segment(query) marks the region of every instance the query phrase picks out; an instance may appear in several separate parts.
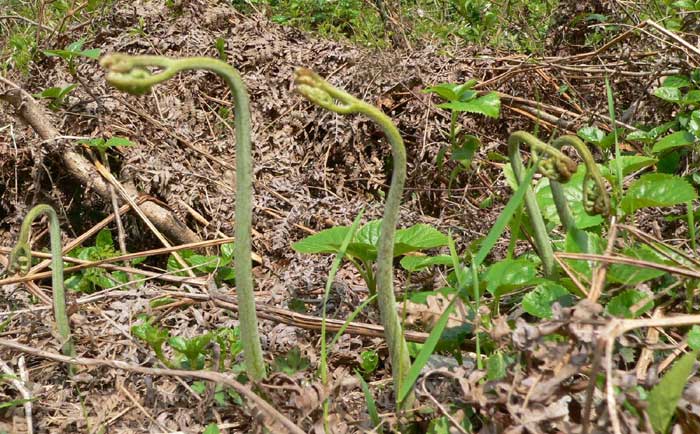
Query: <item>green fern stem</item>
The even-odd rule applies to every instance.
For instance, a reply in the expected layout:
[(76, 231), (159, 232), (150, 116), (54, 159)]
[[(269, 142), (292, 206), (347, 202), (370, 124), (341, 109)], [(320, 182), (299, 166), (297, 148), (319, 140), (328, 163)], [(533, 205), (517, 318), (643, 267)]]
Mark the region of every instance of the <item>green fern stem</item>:
[[(109, 71), (106, 76), (107, 81), (116, 88), (129, 93), (139, 95), (148, 92), (153, 85), (164, 82), (184, 70), (207, 70), (220, 76), (230, 88), (234, 103), (236, 143), (236, 192), (234, 262), (239, 308), (241, 335), (247, 373), (254, 380), (260, 380), (265, 377), (265, 368), (259, 335), (253, 288), (251, 253), (252, 199), (251, 119), (248, 94), (245, 85), (236, 69), (224, 62), (210, 58), (198, 57), (175, 59), (159, 56), (133, 56), (122, 54), (111, 54), (102, 58), (100, 64)], [(146, 68), (159, 68), (158, 72), (151, 72)]]
[(12, 273), (19, 272), (26, 275), (31, 266), (32, 255), (28, 240), (34, 220), (43, 214), (48, 216), (52, 263), (52, 278), (53, 306), (56, 328), (61, 340), (61, 350), (64, 355), (75, 358), (75, 351), (71, 335), (69, 319), (67, 314), (63, 274), (62, 246), (59, 221), (56, 211), (50, 205), (40, 204), (31, 209), (26, 216), (22, 223), (17, 244), (10, 253), (8, 271)]
[[(386, 197), (385, 209), (380, 229), (377, 251), (376, 291), (384, 332), (393, 366), (394, 391), (397, 397), (402, 383), (410, 368), (410, 362), (407, 344), (403, 334), (403, 328), (398, 314), (396, 300), (393, 288), (393, 250), (401, 200), (406, 178), (406, 152), (400, 133), (389, 117), (377, 108), (331, 85), (311, 70), (301, 68), (295, 72), (295, 83), (298, 92), (311, 102), (325, 109), (341, 114), (364, 114), (377, 123), (385, 134), (391, 146), (393, 161), (393, 172), (390, 187)], [(397, 403), (403, 408), (413, 407), (414, 396), (412, 392), (402, 403)]]
[[(537, 165), (540, 172), (551, 180), (559, 182), (567, 182), (576, 170), (576, 163), (557, 149), (544, 143), (531, 134), (523, 131), (517, 131), (510, 135), (508, 142), (508, 153), (517, 182), (521, 183), (524, 178), (524, 167), (520, 153), (520, 145), (525, 144), (530, 147), (533, 158), (533, 162)], [(547, 232), (542, 215), (532, 188), (528, 187), (525, 196), (526, 208), (533, 226), (534, 233), (533, 237), (535, 248), (542, 261), (545, 277), (555, 277), (556, 273), (552, 244)]]
[[(590, 150), (578, 137), (571, 135), (565, 135), (554, 140), (550, 146), (559, 149), (568, 145), (575, 149), (583, 161), (586, 168), (583, 184), (583, 206), (587, 214), (592, 215), (600, 214), (606, 216), (610, 213), (610, 201), (603, 178)], [(574, 219), (570, 211), (562, 186), (558, 181), (552, 180), (550, 184), (554, 202), (561, 222), (565, 230), (573, 235), (577, 243), (582, 249), (587, 250), (587, 236), (585, 231), (576, 228)]]

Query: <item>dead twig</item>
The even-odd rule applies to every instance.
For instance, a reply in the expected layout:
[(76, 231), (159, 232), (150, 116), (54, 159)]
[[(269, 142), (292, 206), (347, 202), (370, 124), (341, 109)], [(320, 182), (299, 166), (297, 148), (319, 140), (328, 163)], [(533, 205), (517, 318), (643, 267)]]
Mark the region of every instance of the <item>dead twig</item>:
[(16, 351), (59, 362), (78, 365), (108, 367), (146, 375), (195, 378), (226, 385), (234, 389), (273, 420), (285, 427), (289, 433), (300, 434), (305, 434), (305, 432), (266, 401), (253, 392), (250, 388), (240, 383), (229, 376), (217, 372), (207, 371), (192, 371), (158, 368), (150, 368), (115, 360), (97, 359), (81, 357), (70, 357), (21, 344), (14, 341), (0, 338), (0, 346), (12, 349)]

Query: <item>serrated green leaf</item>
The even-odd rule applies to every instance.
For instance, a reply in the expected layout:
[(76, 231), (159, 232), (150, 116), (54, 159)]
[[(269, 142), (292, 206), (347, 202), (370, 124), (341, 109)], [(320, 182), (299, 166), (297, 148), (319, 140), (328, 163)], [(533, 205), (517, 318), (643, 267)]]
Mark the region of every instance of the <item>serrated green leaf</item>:
[(571, 295), (565, 287), (553, 282), (547, 281), (539, 285), (525, 295), (522, 302), (522, 307), (524, 311), (536, 317), (544, 319), (548, 319), (552, 317), (552, 304), (557, 301), (561, 301), (565, 298), (571, 299)]
[(453, 101), (439, 105), (438, 107), (452, 110), (458, 112), (465, 112), (481, 114), (493, 118), (498, 118), (500, 115), (500, 108), (501, 104), (499, 94), (492, 92), (483, 96), (466, 102), (458, 101)]
[(679, 103), (682, 99), (681, 92), (678, 88), (672, 87), (660, 87), (655, 89), (653, 93), (656, 96), (666, 101), (674, 103)]
[(577, 132), (577, 134), (582, 140), (597, 144), (601, 142), (606, 136), (605, 132), (597, 127), (593, 126), (589, 126), (581, 128)]
[(483, 278), (487, 283), (486, 289), (492, 294), (497, 295), (501, 295), (516, 289), (530, 285), (534, 283), (536, 275), (536, 265), (532, 262), (523, 258), (517, 259), (509, 259), (501, 261), (491, 265), (487, 270)]
[(644, 175), (631, 185), (627, 191), (620, 205), (624, 212), (630, 214), (641, 208), (660, 206), (658, 207), (671, 206), (685, 203), (696, 199), (697, 195), (694, 188), (686, 181), (682, 178), (667, 174), (654, 173)]
[(318, 232), (318, 233), (305, 238), (293, 244), (291, 248), (300, 253), (310, 254), (331, 253), (337, 253), (346, 235), (350, 228), (345, 226), (338, 226)]
[[(607, 304), (606, 309), (609, 314), (616, 317), (631, 318), (637, 317), (650, 310), (654, 307), (653, 299), (650, 298), (649, 295), (643, 292), (635, 290), (627, 290), (613, 297)], [(636, 306), (637, 304), (645, 299), (649, 300), (642, 305)], [(635, 307), (634, 313), (630, 308)]]
[(655, 144), (651, 152), (658, 153), (663, 152), (672, 149), (684, 146), (692, 145), (696, 139), (694, 135), (688, 131), (684, 130), (681, 130), (664, 137)]
[(448, 255), (439, 255), (437, 256), (405, 256), (401, 259), (400, 264), (406, 271), (414, 272), (435, 265), (452, 265), (452, 258)]
[(427, 88), (422, 91), (424, 93), (432, 93), (437, 95), (441, 98), (447, 101), (456, 101), (458, 98), (456, 93), (454, 89), (456, 86), (455, 84), (447, 83), (444, 83), (433, 86)]
[(678, 402), (682, 394), (684, 388), (692, 371), (698, 354), (697, 350), (686, 354), (677, 362), (673, 366), (657, 385), (653, 387), (648, 396), (648, 410), (649, 419), (654, 429), (658, 433), (665, 433), (671, 419), (675, 413)]

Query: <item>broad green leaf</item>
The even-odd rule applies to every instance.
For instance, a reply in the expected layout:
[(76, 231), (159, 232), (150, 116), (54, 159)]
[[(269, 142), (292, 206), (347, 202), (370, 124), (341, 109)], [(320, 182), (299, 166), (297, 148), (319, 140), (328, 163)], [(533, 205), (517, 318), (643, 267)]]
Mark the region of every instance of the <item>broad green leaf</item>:
[(675, 103), (679, 103), (682, 99), (681, 95), (681, 91), (677, 88), (673, 87), (660, 87), (655, 89), (653, 93), (656, 96), (666, 101)]
[(443, 83), (423, 90), (424, 93), (433, 93), (438, 95), (443, 99), (447, 101), (467, 101), (472, 99), (477, 95), (476, 91), (470, 90), (477, 82), (476, 80), (472, 79), (461, 85), (449, 83)]
[(34, 95), (42, 98), (58, 98), (62, 92), (62, 88), (58, 87), (52, 87), (44, 90), (40, 93)]
[(79, 52), (80, 55), (84, 57), (95, 59), (99, 58), (99, 57), (101, 53), (101, 49), (95, 48), (93, 49), (83, 50)]
[(225, 243), (227, 244), (222, 244), (220, 248), (221, 250), (221, 255), (225, 257), (232, 258), (233, 258), (234, 254), (234, 243)]
[[(623, 176), (626, 176), (637, 171), (655, 164), (658, 160), (654, 158), (650, 157), (634, 155), (624, 155), (626, 156), (621, 156), (620, 161)], [(615, 179), (614, 173), (615, 175), (617, 161), (614, 159), (608, 162), (607, 167), (603, 166), (601, 172), (606, 178)]]
[(394, 251), (394, 256), (398, 256), (410, 252), (414, 251), (439, 247), (447, 245), (448, 240), (447, 236), (443, 234), (436, 229), (429, 225), (423, 224), (417, 224), (405, 229), (401, 229), (396, 232)]
[[(598, 234), (590, 232), (586, 233), (588, 245), (583, 247), (579, 245), (574, 234), (570, 232), (567, 235), (565, 242), (565, 251), (572, 253), (584, 253), (601, 254), (605, 248), (605, 244)], [(570, 268), (583, 276), (590, 281), (591, 277), (592, 267), (590, 261), (572, 260), (564, 260)]]
[[(632, 286), (656, 278), (660, 277), (666, 274), (664, 271), (624, 264), (611, 264), (608, 270), (608, 277), (611, 282)], [(624, 250), (623, 255), (649, 262), (664, 263), (668, 263), (649, 247), (644, 245), (642, 246), (635, 246)]]
[(486, 289), (492, 294), (497, 295), (501, 295), (520, 288), (533, 284), (536, 276), (536, 265), (532, 262), (526, 259), (516, 259), (504, 260), (496, 263), (490, 266), (484, 275), (484, 279), (487, 283)]
[(674, 75), (672, 76), (666, 77), (662, 83), (662, 87), (675, 88), (681, 88), (686, 87), (690, 85), (690, 81), (688, 77), (679, 75)]
[(641, 141), (647, 143), (651, 141), (655, 138), (650, 132), (642, 130), (638, 130), (630, 133), (625, 137), (625, 140), (630, 141)]
[(105, 228), (99, 231), (96, 238), (95, 246), (99, 249), (104, 250), (108, 250), (112, 251), (114, 247), (114, 242), (110, 230)]
[(696, 351), (700, 349), (700, 326), (697, 325), (693, 325), (688, 333), (687, 337), (687, 341), (688, 345), (691, 349)]
[(213, 423), (208, 424), (205, 429), (202, 433), (203, 434), (220, 434), (220, 431), (217, 424)]
[(85, 41), (84, 39), (80, 39), (76, 41), (71, 43), (65, 47), (65, 50), (72, 53), (76, 53), (80, 51), (81, 51)]
[(445, 103), (438, 106), (438, 107), (452, 110), (458, 112), (465, 112), (481, 114), (489, 117), (496, 118), (500, 117), (500, 98), (497, 93), (492, 92), (483, 96), (466, 102), (456, 101)]
[(115, 136), (116, 137), (112, 137), (105, 142), (105, 146), (108, 147), (125, 147), (132, 146), (135, 144), (126, 138)]
[(423, 93), (432, 93), (437, 95), (441, 98), (447, 101), (454, 101), (459, 100), (455, 91), (456, 85), (451, 83), (444, 83), (429, 87), (423, 90)]
[(506, 361), (504, 355), (501, 351), (498, 351), (489, 356), (486, 363), (487, 371), (487, 379), (490, 381), (494, 381), (499, 380), (505, 377), (506, 375), (507, 362)]
[(694, 104), (700, 101), (700, 90), (694, 89), (688, 92), (683, 98), (682, 102), (684, 103), (682, 104)]
[(689, 120), (687, 126), (688, 131), (692, 133), (696, 138), (700, 136), (700, 110), (695, 110), (691, 112)]
[(681, 130), (664, 137), (655, 144), (651, 152), (658, 153), (663, 152), (672, 149), (684, 146), (692, 145), (696, 139), (694, 135), (688, 131), (684, 130)]
[(321, 231), (318, 233), (305, 238), (293, 244), (291, 248), (300, 253), (312, 254), (327, 253), (337, 253), (346, 235), (350, 228), (345, 226), (339, 226)]
[(48, 57), (60, 57), (64, 59), (68, 59), (74, 56), (76, 52), (60, 49), (54, 49), (50, 50), (43, 50), (44, 55)]
[(647, 410), (652, 426), (657, 433), (665, 433), (672, 418), (676, 411), (677, 405), (688, 379), (691, 374), (698, 355), (698, 350), (686, 354), (678, 361), (673, 366), (669, 371), (649, 393), (648, 398), (648, 406)]
[(571, 295), (565, 287), (551, 281), (547, 281), (539, 285), (525, 295), (522, 302), (522, 307), (524, 311), (536, 317), (544, 319), (548, 319), (552, 317), (552, 304), (557, 301), (562, 301), (568, 297), (567, 303), (561, 303), (564, 305), (569, 305), (571, 300)]
[(646, 174), (641, 177), (629, 187), (620, 205), (624, 212), (630, 214), (641, 208), (648, 207), (661, 207), (682, 204), (696, 199), (697, 195), (694, 188), (686, 181), (682, 178), (667, 174), (655, 173)]
[(365, 244), (376, 247), (378, 243), (381, 231), (381, 219), (377, 219), (369, 222), (362, 227), (357, 233), (351, 242)]
[(581, 128), (577, 132), (577, 134), (582, 140), (597, 144), (601, 142), (606, 136), (605, 132), (597, 127), (593, 126), (589, 126)]
[(403, 268), (408, 271), (413, 272), (435, 265), (452, 265), (452, 258), (448, 255), (439, 255), (437, 256), (405, 256), (401, 259), (400, 263)]
[[(635, 290), (627, 290), (613, 297), (607, 304), (606, 309), (610, 315), (618, 317), (623, 317), (628, 319), (640, 316), (642, 314), (650, 310), (654, 307), (653, 301), (647, 293)], [(648, 298), (648, 301), (640, 305), (638, 303)], [(634, 313), (630, 308), (635, 307)]]

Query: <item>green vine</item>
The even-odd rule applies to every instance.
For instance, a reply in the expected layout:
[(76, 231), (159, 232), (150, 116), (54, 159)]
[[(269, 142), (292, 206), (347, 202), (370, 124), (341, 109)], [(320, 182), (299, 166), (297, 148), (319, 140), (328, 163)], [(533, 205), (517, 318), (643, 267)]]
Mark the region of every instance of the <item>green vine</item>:
[[(332, 86), (311, 70), (301, 68), (295, 72), (295, 83), (298, 92), (311, 102), (325, 109), (341, 114), (364, 114), (377, 123), (385, 134), (392, 148), (393, 164), (393, 172), (390, 188), (386, 198), (385, 209), (381, 225), (377, 249), (377, 270), (375, 278), (378, 301), (384, 332), (393, 366), (394, 389), (397, 397), (402, 383), (410, 368), (410, 361), (406, 341), (403, 334), (403, 330), (398, 314), (395, 296), (393, 289), (393, 247), (401, 199), (406, 177), (406, 152), (400, 133), (389, 117), (375, 107), (354, 97), (347, 93)], [(412, 407), (415, 397), (411, 394), (401, 403), (405, 409)]]
[[(230, 89), (235, 105), (236, 157), (236, 193), (234, 263), (236, 274), (236, 285), (238, 294), (241, 336), (248, 375), (254, 380), (259, 380), (265, 377), (265, 368), (258, 331), (253, 286), (251, 255), (252, 196), (251, 118), (249, 107), (249, 100), (245, 85), (236, 69), (221, 61), (209, 58), (198, 57), (175, 59), (158, 56), (133, 56), (121, 54), (112, 54), (102, 58), (100, 64), (109, 71), (106, 76), (107, 81), (116, 88), (129, 93), (140, 95), (148, 92), (153, 85), (166, 81), (182, 71), (191, 70), (208, 70), (222, 77)], [(148, 68), (159, 68), (158, 72), (151, 72)]]
[(75, 351), (72, 339), (69, 320), (66, 309), (66, 305), (63, 272), (62, 247), (59, 221), (56, 211), (49, 205), (40, 204), (36, 206), (29, 211), (22, 223), (17, 244), (10, 253), (8, 271), (12, 274), (17, 273), (26, 274), (31, 266), (32, 255), (28, 240), (32, 224), (36, 218), (43, 214), (47, 215), (49, 219), (49, 228), (52, 262), (52, 275), (53, 307), (57, 331), (61, 340), (61, 349), (63, 354), (70, 357), (75, 357)]

